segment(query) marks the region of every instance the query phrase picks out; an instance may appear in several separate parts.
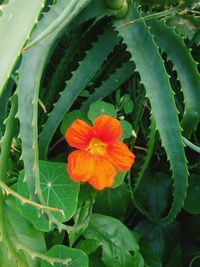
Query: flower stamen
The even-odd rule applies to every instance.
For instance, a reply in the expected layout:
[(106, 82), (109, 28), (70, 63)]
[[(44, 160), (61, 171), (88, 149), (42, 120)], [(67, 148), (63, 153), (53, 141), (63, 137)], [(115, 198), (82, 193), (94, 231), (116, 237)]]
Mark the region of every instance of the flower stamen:
[(105, 156), (106, 152), (106, 150), (107, 144), (103, 143), (101, 140), (94, 138), (92, 138), (89, 144), (89, 145), (86, 150), (91, 154), (95, 156)]

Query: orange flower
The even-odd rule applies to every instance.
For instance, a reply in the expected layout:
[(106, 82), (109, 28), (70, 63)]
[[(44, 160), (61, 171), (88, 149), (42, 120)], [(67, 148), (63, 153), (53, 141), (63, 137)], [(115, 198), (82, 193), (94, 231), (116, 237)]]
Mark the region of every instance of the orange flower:
[(92, 128), (85, 122), (79, 119), (75, 120), (66, 132), (66, 139), (69, 145), (79, 150), (77, 150), (71, 153), (68, 158), (68, 164), (67, 171), (72, 179), (77, 182), (87, 182), (93, 186), (96, 190), (101, 190), (107, 187), (112, 187), (117, 170), (122, 172), (128, 170), (132, 165), (134, 163), (135, 157), (125, 144), (118, 140), (122, 134), (121, 126), (118, 120), (107, 115), (100, 115), (95, 121)]

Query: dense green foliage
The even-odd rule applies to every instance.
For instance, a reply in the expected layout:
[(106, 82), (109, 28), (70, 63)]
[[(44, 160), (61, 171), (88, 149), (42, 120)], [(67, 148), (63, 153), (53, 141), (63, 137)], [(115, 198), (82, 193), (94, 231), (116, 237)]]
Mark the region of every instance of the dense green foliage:
[[(190, 0), (184, 2), (165, 0), (160, 1), (116, 0), (36, 0), (32, 1), (10, 0), (0, 2), (0, 201), (0, 266), (25, 267), (69, 266), (74, 267), (140, 267), (144, 266), (157, 267), (178, 267), (187, 266), (194, 267), (200, 265), (200, 147), (199, 123), (200, 119), (200, 19), (200, 6), (198, 1)], [(78, 118), (90, 123), (101, 114), (106, 114), (119, 119), (123, 132), (121, 139), (126, 143), (136, 156), (136, 161), (130, 171), (118, 173), (112, 188), (98, 191), (86, 184), (75, 183), (66, 172), (67, 157), (71, 151), (64, 138), (65, 133), (73, 121)]]

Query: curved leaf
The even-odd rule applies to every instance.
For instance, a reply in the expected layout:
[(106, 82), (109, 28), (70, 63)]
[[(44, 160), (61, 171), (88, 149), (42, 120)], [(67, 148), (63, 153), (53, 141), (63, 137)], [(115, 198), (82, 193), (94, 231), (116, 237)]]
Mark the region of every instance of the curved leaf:
[(15, 63), (20, 54), (22, 48), (24, 44), (29, 37), (31, 31), (37, 21), (37, 18), (41, 11), (44, 5), (44, 0), (37, 0), (29, 2), (29, 1), (20, 0), (14, 1), (15, 0), (10, 0), (5, 6), (1, 6), (2, 13), (3, 13), (0, 17), (0, 34), (1, 38), (0, 47), (0, 64), (1, 68), (0, 75), (0, 96), (1, 98), (7, 80), (9, 77)]
[(188, 175), (183, 143), (178, 118), (177, 110), (167, 74), (157, 47), (151, 35), (147, 26), (142, 22), (138, 22), (134, 24), (123, 25), (132, 20), (138, 19), (140, 15), (136, 7), (130, 1), (130, 11), (127, 17), (120, 21), (116, 21), (114, 22), (116, 29), (127, 45), (127, 50), (131, 53), (132, 59), (136, 65), (136, 70), (140, 73), (141, 81), (145, 87), (147, 96), (150, 101), (152, 113), (155, 119), (156, 125), (159, 132), (163, 147), (164, 147), (170, 164), (173, 176), (174, 184), (173, 196), (174, 196), (173, 202), (170, 210), (167, 216), (161, 219), (160, 222), (168, 222), (174, 219), (174, 218), (178, 213), (183, 205), (183, 202), (186, 194), (187, 182), (187, 177)]
[(151, 27), (150, 29), (154, 35), (154, 39), (161, 49), (163, 51), (167, 53), (167, 58), (171, 60), (174, 68), (177, 72), (179, 80), (181, 84), (181, 89), (183, 92), (184, 97), (185, 109), (181, 125), (183, 128), (185, 137), (189, 137), (196, 128), (200, 120), (200, 76), (197, 70), (197, 63), (193, 59), (191, 55), (185, 45), (182, 39), (177, 35), (173, 29), (168, 27), (160, 21), (153, 20), (147, 23)]

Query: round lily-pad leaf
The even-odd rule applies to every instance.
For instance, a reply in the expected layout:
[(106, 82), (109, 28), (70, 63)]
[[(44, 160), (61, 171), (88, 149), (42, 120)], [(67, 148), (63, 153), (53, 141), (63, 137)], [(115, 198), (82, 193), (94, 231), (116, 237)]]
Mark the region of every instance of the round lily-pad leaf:
[[(66, 164), (62, 163), (51, 162), (43, 161), (39, 161), (40, 182), (43, 198), (45, 202), (44, 204), (48, 206), (58, 208), (63, 210), (64, 214), (53, 212), (52, 211), (52, 215), (60, 222), (65, 222), (71, 219), (74, 214), (75, 214), (77, 206), (79, 190), (79, 184), (70, 179), (66, 171)], [(27, 204), (22, 206), (19, 202), (17, 207), (19, 207), (23, 216), (27, 218), (37, 229), (44, 231), (50, 231), (49, 223), (47, 217), (38, 213), (37, 209)], [(24, 173), (22, 172), (19, 178), (17, 186), (17, 190), (23, 197), (29, 198), (28, 188), (26, 182), (24, 182)]]
[[(68, 266), (73, 267), (88, 267), (89, 265), (88, 258), (87, 256), (82, 250), (73, 248), (69, 248), (65, 246), (61, 245), (55, 245), (57, 246), (53, 246), (46, 254), (48, 254), (46, 255), (52, 258), (63, 259), (63, 263), (54, 261), (55, 262), (52, 261), (52, 264), (43, 260), (41, 262), (41, 267), (52, 267), (52, 265), (53, 264), (54, 267), (64, 267)], [(69, 262), (67, 265), (67, 261), (69, 260)]]
[(130, 138), (132, 134), (132, 125), (128, 122), (124, 120), (120, 121), (120, 122), (122, 129), (122, 135), (121, 139), (124, 140), (122, 139)]
[(99, 100), (91, 104), (88, 113), (88, 117), (93, 123), (97, 117), (104, 114), (108, 115), (115, 118), (117, 117), (117, 113), (114, 106), (112, 104), (104, 102), (104, 101)]

